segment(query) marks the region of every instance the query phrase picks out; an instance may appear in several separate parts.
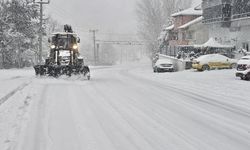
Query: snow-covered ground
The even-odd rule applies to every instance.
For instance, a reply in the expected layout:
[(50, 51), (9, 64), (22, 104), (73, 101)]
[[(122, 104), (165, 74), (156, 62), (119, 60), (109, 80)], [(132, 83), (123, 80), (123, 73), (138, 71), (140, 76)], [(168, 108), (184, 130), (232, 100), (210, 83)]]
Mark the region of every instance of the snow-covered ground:
[(0, 71), (0, 87), (1, 99), (5, 101), (0, 105), (0, 150), (7, 150), (105, 150), (250, 150), (250, 82), (235, 79), (234, 70), (217, 70), (206, 72), (186, 71), (174, 73), (167, 73), (157, 74), (153, 73), (150, 63), (141, 63), (112, 67), (92, 67), (92, 80), (88, 81), (77, 77), (68, 78), (64, 77), (58, 79), (48, 78), (37, 78), (33, 76), (33, 70), (29, 69), (23, 70), (8, 70)]

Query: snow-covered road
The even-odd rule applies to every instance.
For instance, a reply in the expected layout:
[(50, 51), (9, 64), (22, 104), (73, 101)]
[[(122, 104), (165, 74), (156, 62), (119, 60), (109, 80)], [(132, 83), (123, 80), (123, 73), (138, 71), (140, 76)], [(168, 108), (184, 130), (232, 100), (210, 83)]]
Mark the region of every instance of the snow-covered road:
[[(234, 77), (234, 70), (223, 70), (204, 72), (185, 71), (176, 73), (154, 74), (149, 64), (143, 64), (136, 66), (132, 65), (101, 68), (92, 69), (92, 81), (80, 80), (75, 77), (69, 78), (63, 77), (59, 79), (36, 78), (32, 76), (33, 70), (27, 70), (23, 77), (14, 78), (9, 81), (18, 80), (18, 84), (9, 85), (10, 89), (6, 94), (17, 88), (19, 85), (28, 84), (23, 88), (15, 91), (13, 95), (7, 98), (7, 101), (0, 105), (0, 147), (4, 147), (4, 150), (10, 149), (19, 150), (250, 150), (250, 82), (242, 81)], [(0, 82), (9, 82), (4, 77)]]

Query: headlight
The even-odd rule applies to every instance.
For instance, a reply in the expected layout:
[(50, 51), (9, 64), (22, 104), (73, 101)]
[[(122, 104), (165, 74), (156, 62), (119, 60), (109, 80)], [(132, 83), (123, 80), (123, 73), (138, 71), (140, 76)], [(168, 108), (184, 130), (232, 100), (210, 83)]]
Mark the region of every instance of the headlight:
[(57, 47), (54, 45), (49, 46), (52, 48), (50, 49), (55, 49)]
[(79, 47), (76, 45), (77, 44), (73, 45), (73, 49), (75, 50)]

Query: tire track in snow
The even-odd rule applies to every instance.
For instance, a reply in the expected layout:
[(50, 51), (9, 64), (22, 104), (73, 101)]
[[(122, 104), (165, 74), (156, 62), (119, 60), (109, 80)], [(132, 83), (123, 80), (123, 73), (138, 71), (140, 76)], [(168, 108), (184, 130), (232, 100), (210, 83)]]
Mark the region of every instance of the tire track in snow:
[[(179, 111), (175, 111), (178, 109), (173, 109), (169, 106), (167, 104), (167, 107), (162, 107), (162, 104), (155, 104), (155, 101), (150, 101), (150, 100), (145, 103), (144, 102), (142, 103), (138, 101), (141, 97), (133, 98), (129, 97), (129, 95), (123, 95), (123, 94), (120, 96), (125, 97), (126, 101), (122, 102), (122, 107), (117, 107), (111, 103), (115, 102), (116, 101), (110, 102), (110, 106), (111, 104), (135, 130), (142, 135), (145, 133), (141, 128), (138, 128), (138, 126), (134, 126), (133, 123), (130, 123), (131, 121), (133, 122), (133, 117), (128, 115), (126, 112), (135, 112), (136, 115), (140, 114), (148, 119), (149, 120), (145, 122), (149, 123), (148, 121), (149, 121), (157, 126), (157, 130), (158, 130), (162, 131), (159, 133), (170, 136), (170, 134), (172, 138), (177, 139), (176, 142), (182, 141), (182, 146), (185, 142), (186, 149), (195, 149), (194, 146), (199, 147), (199, 146), (207, 144), (205, 147), (208, 147), (208, 143), (201, 142), (200, 140), (191, 136), (190, 133), (187, 133), (170, 122), (169, 121), (169, 120), (162, 116), (162, 112), (163, 114), (167, 114), (171, 113), (167, 111), (172, 111), (173, 115), (177, 116), (176, 115), (176, 113), (183, 117), (183, 116)], [(184, 115), (184, 119), (191, 119), (193, 121), (190, 117), (190, 115)], [(128, 108), (131, 108), (127, 110), (129, 111), (122, 111), (119, 109), (125, 109), (125, 105), (127, 109)], [(121, 84), (128, 88), (133, 88), (125, 85), (127, 84), (127, 83), (123, 83)], [(137, 94), (143, 94), (143, 92), (138, 89)], [(149, 138), (147, 141), (152, 144), (152, 139)], [(157, 108), (153, 114), (152, 112), (152, 108)], [(206, 124), (202, 124), (203, 128), (208, 126)], [(105, 99), (108, 101), (112, 99), (111, 97)], [(158, 143), (156, 147), (154, 147), (155, 150), (157, 146), (162, 144), (163, 143)], [(112, 87), (112, 85), (107, 84), (107, 87)], [(110, 94), (113, 92), (109, 90)], [(173, 147), (169, 149), (176, 149)], [(120, 99), (118, 96), (116, 99)], [(164, 149), (163, 147), (159, 149)], [(118, 102), (121, 103), (121, 100)], [(181, 144), (177, 144), (175, 145), (179, 145)], [(160, 140), (156, 141), (159, 142)], [(107, 95), (109, 95), (108, 92)], [(164, 138), (167, 139), (167, 137)], [(123, 87), (118, 87), (121, 88)], [(149, 105), (144, 105), (147, 104)], [(148, 134), (148, 129), (147, 132)], [(194, 147), (192, 148), (193, 145)]]
[[(113, 120), (117, 120), (116, 127), (120, 133), (122, 133), (126, 139), (133, 147), (133, 149), (141, 150), (141, 149), (145, 150), (146, 149), (154, 149), (155, 147), (153, 146), (151, 141), (142, 134), (142, 132), (139, 132), (135, 126), (131, 123), (131, 119), (129, 122), (129, 118), (126, 118), (124, 114), (119, 111), (119, 107), (118, 109), (111, 101), (112, 97), (113, 98), (117, 96), (113, 95), (107, 88), (104, 93), (96, 83), (95, 82), (93, 86), (94, 87), (94, 91), (98, 91), (96, 92), (103, 98), (99, 100), (98, 99), (99, 104), (95, 103), (96, 105), (94, 106), (99, 106), (98, 108), (102, 107), (100, 106), (105, 106), (109, 108), (110, 108), (109, 111), (111, 114), (116, 114)], [(110, 87), (106, 82), (105, 81), (104, 86)], [(112, 136), (109, 136), (111, 141), (112, 141)], [(121, 97), (116, 97), (118, 98), (116, 99), (120, 99), (121, 102)], [(123, 105), (124, 108), (127, 105)], [(120, 81), (117, 78), (115, 81), (117, 80)], [(107, 132), (107, 136), (109, 135)], [(131, 108), (130, 111), (132, 111)], [(120, 122), (120, 125), (117, 125), (119, 124)], [(122, 123), (123, 126), (121, 126)], [(140, 144), (137, 143), (139, 142)], [(129, 136), (128, 134), (129, 132)]]
[[(204, 129), (208, 129), (214, 133), (218, 132), (218, 136), (223, 138), (228, 137), (232, 138), (235, 141), (237, 141), (246, 145), (247, 141), (247, 139), (242, 138), (244, 137), (249, 138), (248, 134), (245, 131), (237, 129), (237, 128), (233, 131), (231, 133), (230, 129), (231, 129), (231, 126), (224, 123), (222, 124), (226, 129), (222, 129), (224, 130), (222, 132), (221, 129), (213, 125), (215, 124), (209, 124), (209, 126), (203, 118), (201, 123), (201, 120), (193, 118), (195, 116), (190, 117), (190, 116), (187, 111), (187, 114), (182, 114), (180, 113), (181, 116), (183, 116), (187, 117), (198, 124), (202, 124), (202, 127), (207, 127)], [(158, 87), (160, 86), (155, 87), (155, 86), (147, 82), (143, 82), (145, 81), (138, 78), (139, 79), (135, 79), (127, 78), (133, 83), (132, 87), (126, 86), (126, 84), (128, 84), (127, 80), (123, 81), (124, 86), (128, 88), (131, 88), (140, 84), (141, 86), (142, 84), (141, 88), (145, 87), (150, 87), (148, 86), (143, 86), (146, 85), (150, 85), (156, 89), (160, 88)], [(189, 101), (191, 97), (191, 101), (192, 99), (192, 97), (186, 96), (179, 92), (181, 91), (176, 92), (176, 91), (169, 90), (169, 92), (176, 93), (177, 95), (181, 95), (182, 97), (186, 97)], [(217, 122), (215, 118), (213, 118), (215, 114), (212, 116), (207, 116), (208, 119), (212, 119), (217, 125)], [(183, 102), (187, 103), (189, 108), (193, 108), (193, 104), (187, 101), (183, 101)], [(149, 101), (150, 102), (152, 106), (160, 106), (160, 107), (165, 104), (164, 103), (160, 104), (159, 102), (157, 105)], [(166, 91), (166, 89), (162, 88), (158, 89), (162, 92), (159, 92), (162, 93), (161, 96), (167, 95), (162, 91)], [(149, 109), (148, 114), (150, 116), (152, 116), (152, 118), (159, 117), (158, 115), (154, 116), (154, 114), (151, 114)], [(145, 91), (141, 90), (141, 94), (150, 92), (151, 91), (146, 89), (148, 88), (144, 88), (147, 90)], [(178, 112), (173, 107), (173, 109), (167, 105), (168, 109), (173, 110), (173, 112)], [(185, 137), (186, 135), (182, 133), (179, 134)], [(138, 93), (140, 90), (140, 86), (138, 86)], [(137, 107), (140, 107), (141, 104), (138, 103)], [(159, 109), (161, 108), (157, 107), (158, 109), (154, 111), (156, 111), (161, 110)], [(162, 107), (161, 111), (164, 111), (164, 107)], [(237, 134), (242, 133), (242, 137)], [(199, 109), (199, 111), (204, 112), (202, 109)], [(134, 99), (134, 102), (138, 102), (138, 101)], [(197, 115), (202, 117), (202, 115), (197, 114)], [(222, 118), (219, 118), (224, 120), (221, 122), (226, 121)], [(171, 101), (172, 104), (175, 101)], [(122, 96), (124, 96), (126, 97), (126, 94)], [(178, 103), (175, 104), (178, 106)], [(131, 106), (134, 106), (132, 103)], [(230, 132), (228, 132), (227, 129), (229, 130)], [(169, 96), (173, 98), (175, 97)], [(128, 97), (126, 98), (128, 99), (130, 98)], [(161, 113), (157, 114), (160, 115)], [(132, 81), (135, 80), (135, 82)], [(108, 85), (111, 86), (111, 85), (112, 84)], [(155, 98), (156, 100), (158, 99), (156, 98)], [(167, 120), (166, 120), (167, 122), (169, 121)], [(229, 121), (227, 120), (226, 120), (227, 122)], [(235, 124), (234, 127), (236, 127)], [(154, 82), (157, 83), (159, 82)], [(145, 103), (148, 104), (150, 103)], [(188, 139), (190, 138), (185, 138)], [(221, 138), (216, 138), (219, 139)]]
[(175, 93), (181, 93), (181, 95), (191, 98), (191, 100), (208, 104), (209, 105), (217, 107), (225, 110), (245, 117), (250, 118), (250, 112), (245, 110), (242, 110), (235, 106), (225, 103), (219, 101), (213, 98), (202, 96), (204, 95), (199, 94), (186, 90), (172, 86), (160, 83), (160, 82), (150, 80), (142, 78), (140, 78), (137, 76), (131, 74), (127, 71), (123, 70), (125, 71), (120, 71), (123, 73), (121, 73), (122, 75), (126, 74), (127, 77), (129, 77), (133, 80), (141, 80), (151, 84), (152, 85), (157, 87), (163, 89), (171, 91)]
[[(176, 143), (181, 141), (182, 145), (186, 144), (186, 149), (195, 149), (190, 147), (196, 143), (194, 139), (190, 141), (190, 136), (186, 137), (188, 134), (181, 133), (179, 130), (177, 133), (176, 128), (170, 127), (174, 130), (169, 130), (170, 126), (169, 127), (169, 122), (166, 124), (161, 124), (161, 121), (157, 120), (160, 117), (156, 117), (150, 112), (152, 108), (158, 108), (150, 103), (146, 103), (151, 105), (144, 106), (144, 108), (140, 106), (145, 104), (138, 101), (138, 100), (143, 99), (144, 96), (142, 96), (141, 89), (136, 87), (133, 85), (131, 86), (127, 80), (123, 81), (124, 78), (121, 79), (120, 76), (113, 76), (111, 80), (103, 82), (104, 85), (100, 85), (96, 83), (93, 85), (95, 89), (102, 99), (99, 100), (99, 103), (101, 100), (105, 103), (109, 104), (112, 109), (113, 107), (114, 113), (112, 114), (119, 114), (121, 118), (126, 121), (129, 126), (139, 135), (141, 140), (142, 139), (150, 145), (151, 149), (175, 149), (173, 143), (163, 144), (167, 141), (171, 141), (172, 138), (176, 139)], [(147, 121), (147, 127), (145, 127), (141, 121), (142, 117), (145, 123)], [(126, 91), (126, 93), (118, 93), (120, 91)], [(106, 88), (104, 92), (102, 87), (110, 87)], [(116, 91), (112, 90), (115, 85)], [(146, 133), (152, 136), (145, 136)], [(137, 100), (133, 98), (136, 95)], [(129, 95), (126, 94), (129, 90)], [(137, 83), (141, 85), (141, 82)], [(150, 91), (147, 92), (152, 93), (152, 91)], [(131, 115), (132, 111), (134, 115)], [(139, 124), (135, 124), (136, 121)], [(180, 135), (182, 138), (179, 139)], [(117, 94), (112, 94), (115, 92)], [(153, 139), (158, 139), (156, 141)], [(154, 129), (157, 127), (157, 130)], [(171, 139), (167, 138), (171, 137)]]
[(16, 88), (0, 99), (0, 106), (4, 103), (11, 97), (17, 93), (19, 91), (21, 91), (26, 87), (32, 83), (32, 81), (31, 81), (24, 83), (20, 85)]
[[(170, 131), (166, 131), (164, 126), (159, 124), (159, 123), (155, 118), (150, 115), (149, 115), (139, 107), (133, 103), (129, 102), (131, 101), (131, 97), (124, 95), (123, 95), (126, 100), (126, 103), (123, 99), (121, 103), (121, 98), (114, 95), (113, 96), (111, 91), (109, 91), (108, 94), (100, 93), (106, 100), (106, 101), (112, 108), (114, 110), (120, 115), (122, 119), (126, 121), (128, 125), (135, 130), (137, 134), (141, 136), (142, 139), (148, 143), (150, 149), (164, 149), (168, 148), (173, 149), (173, 148), (174, 147), (170, 148), (172, 146), (165, 144), (167, 145), (162, 145), (163, 142), (160, 142), (160, 139), (165, 139), (163, 138), (159, 138), (165, 135), (171, 135), (171, 137), (175, 137), (175, 139), (177, 135)], [(147, 120), (146, 122), (151, 126), (146, 128), (142, 126), (142, 122), (138, 122), (141, 126), (136, 125), (135, 122), (135, 118), (131, 116), (131, 114), (127, 112), (132, 112), (137, 115), (135, 116), (141, 116), (138, 118), (145, 118), (142, 120)], [(117, 97), (114, 99), (119, 99), (119, 103), (123, 106), (122, 108), (117, 105), (118, 104), (113, 101), (111, 101), (112, 97)], [(145, 136), (145, 130), (148, 133), (153, 134), (151, 138), (150, 136)], [(159, 137), (157, 141), (152, 140), (152, 137), (153, 137)], [(152, 127), (156, 127), (157, 125), (157, 132), (156, 130), (152, 130), (151, 131)], [(183, 144), (187, 144), (183, 140)], [(107, 84), (107, 85), (109, 86), (107, 87), (112, 86)], [(164, 138), (167, 139), (167, 137)]]

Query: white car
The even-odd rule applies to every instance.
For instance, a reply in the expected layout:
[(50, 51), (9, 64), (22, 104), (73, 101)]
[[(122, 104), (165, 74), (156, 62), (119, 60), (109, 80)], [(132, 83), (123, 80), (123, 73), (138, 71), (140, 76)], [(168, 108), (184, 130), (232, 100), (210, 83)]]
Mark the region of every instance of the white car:
[(209, 55), (204, 55), (199, 57), (196, 59), (194, 59), (192, 66), (193, 68), (198, 70), (199, 71), (203, 71), (213, 69), (228, 69), (235, 68), (237, 64), (237, 60), (236, 59), (232, 59), (227, 57), (223, 55), (217, 54), (207, 54)]
[(153, 68), (154, 72), (174, 72), (174, 67), (173, 63), (169, 60), (165, 59), (160, 59), (155, 62), (157, 63), (155, 63)]
[(243, 57), (238, 61), (237, 66), (236, 77), (239, 77), (243, 80), (250, 80), (250, 56), (245, 56)]

